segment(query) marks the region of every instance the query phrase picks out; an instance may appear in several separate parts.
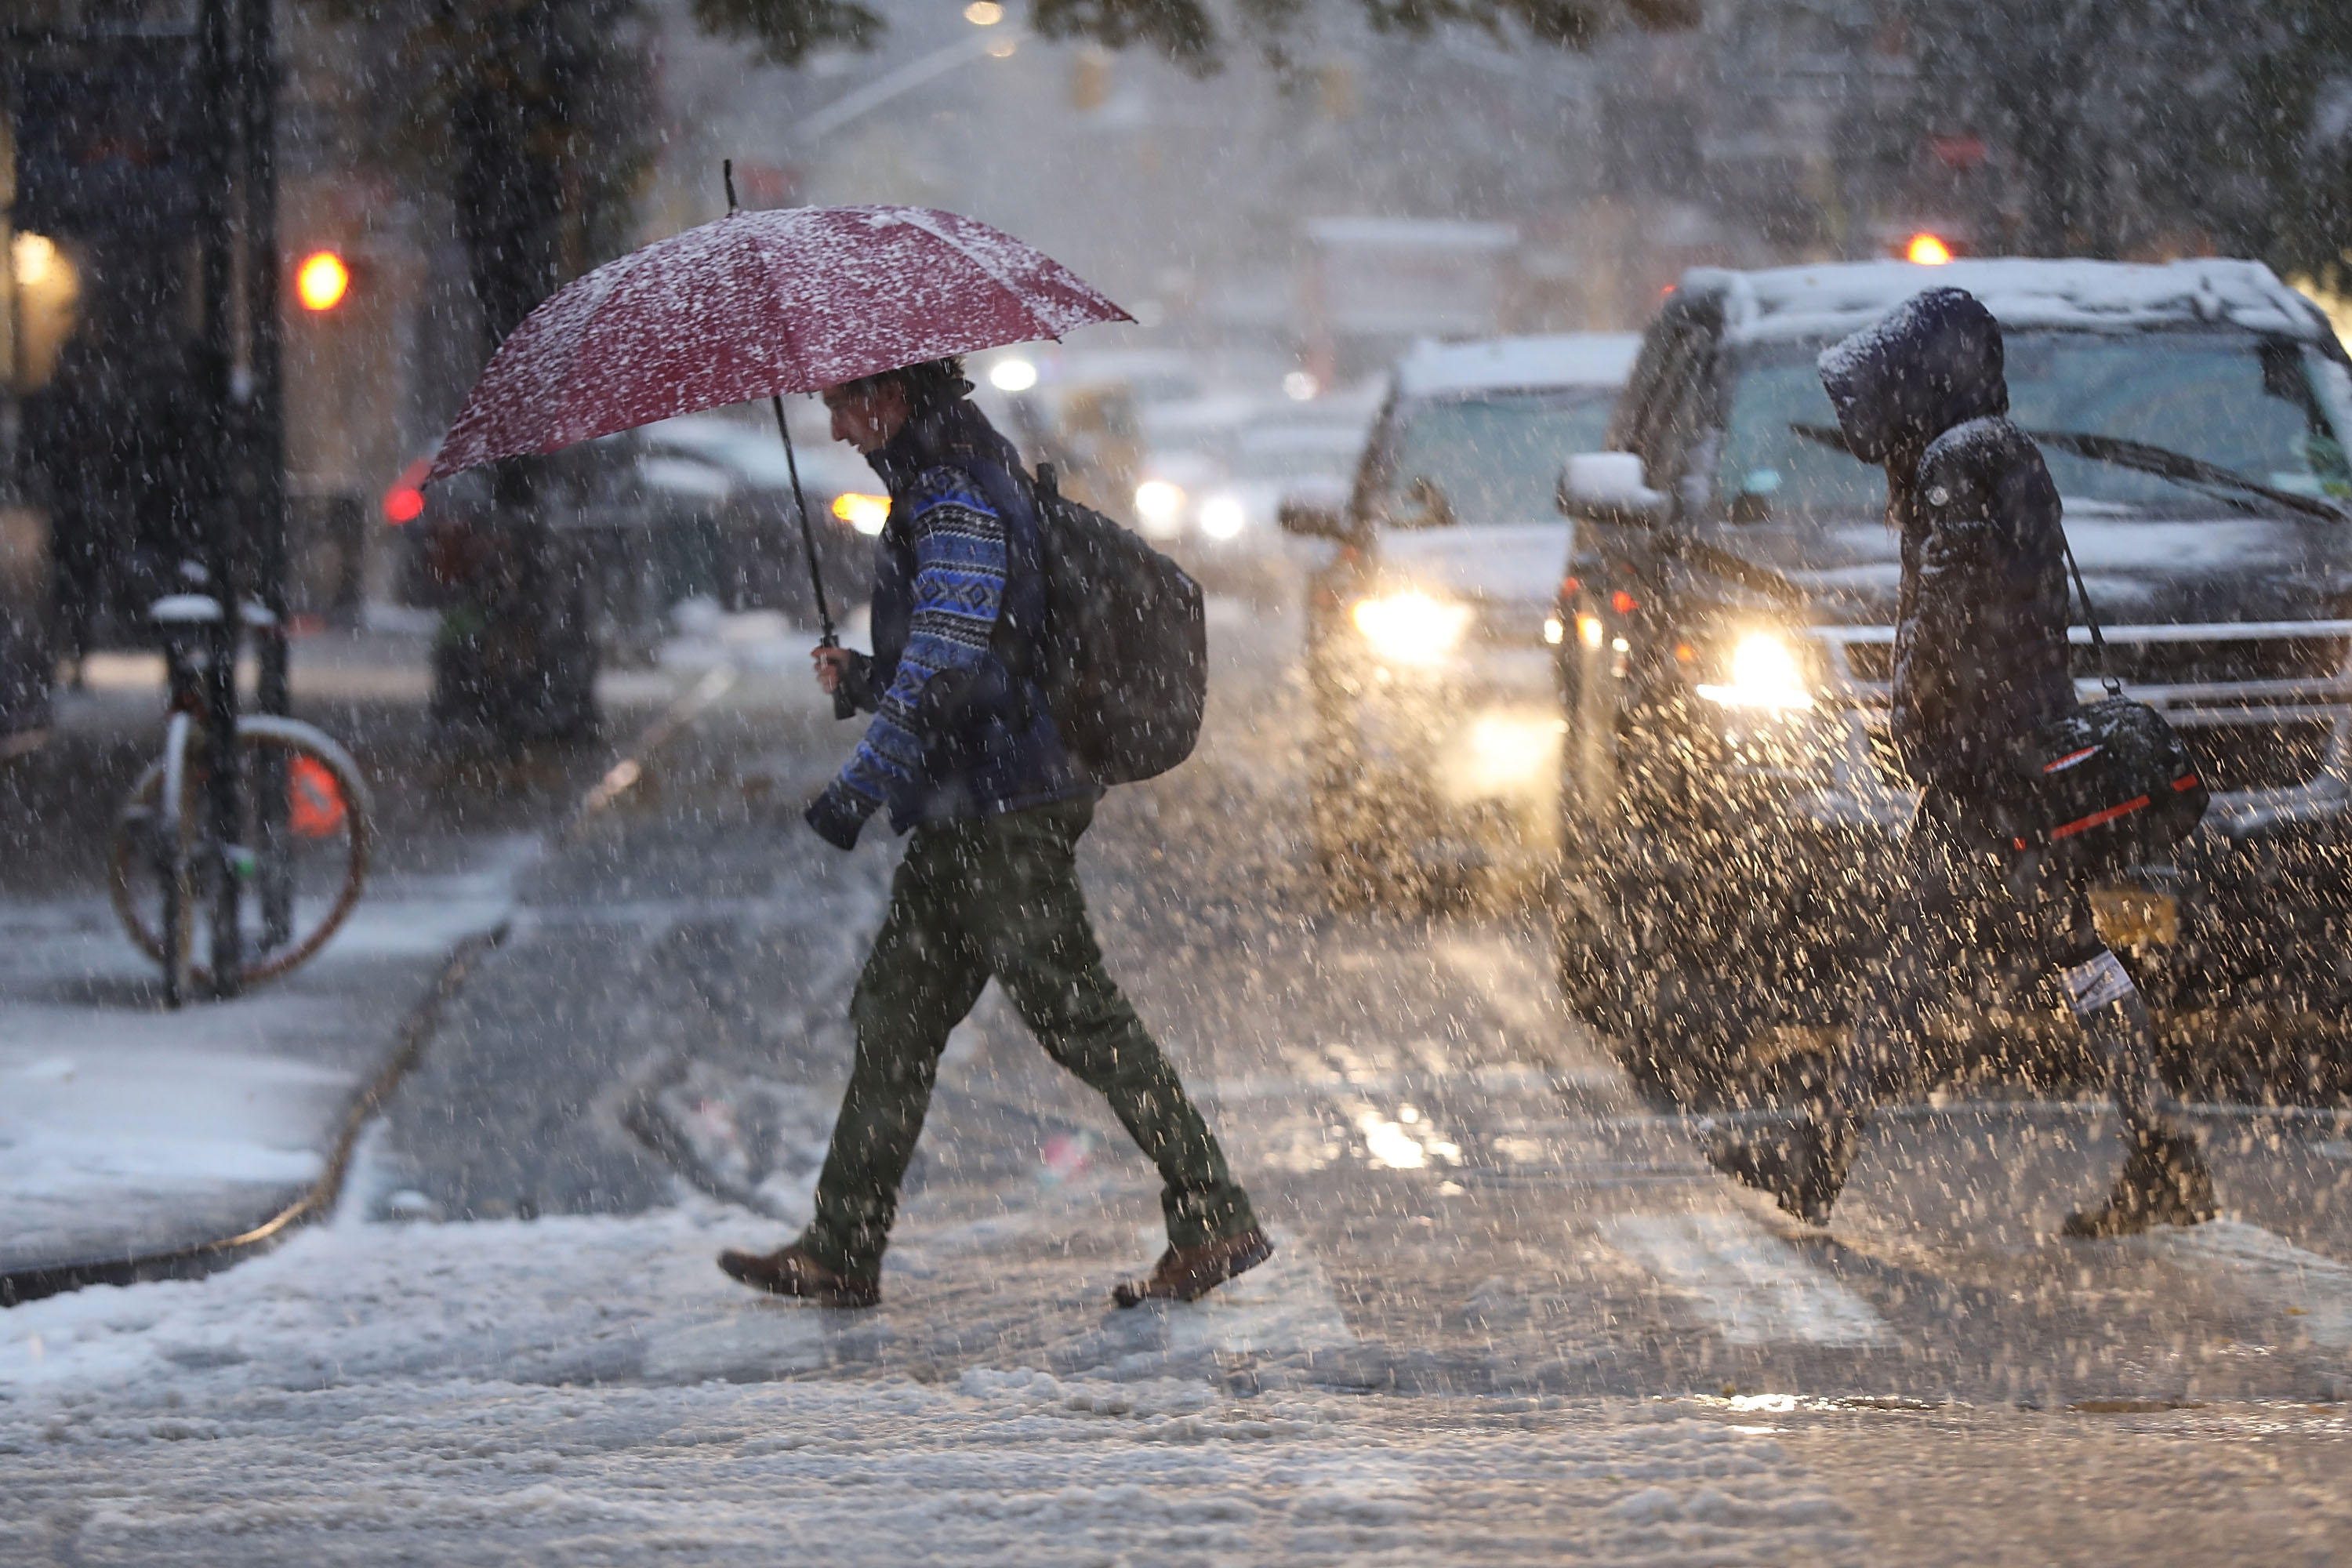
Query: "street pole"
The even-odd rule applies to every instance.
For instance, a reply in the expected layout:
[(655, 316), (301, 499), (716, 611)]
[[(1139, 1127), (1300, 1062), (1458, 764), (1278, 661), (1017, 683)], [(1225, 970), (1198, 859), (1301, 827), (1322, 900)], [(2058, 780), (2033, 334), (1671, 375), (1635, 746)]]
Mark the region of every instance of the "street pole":
[[(275, 53), (273, 0), (241, 0), (241, 66), (246, 270), (250, 387), (246, 421), (248, 526), (251, 531), (256, 597), (269, 615), (268, 624), (257, 628), (257, 707), (264, 714), (285, 715), (289, 709), (287, 509), (285, 474), (281, 279), (275, 158), (278, 69)], [(292, 934), (292, 890), (286, 822), (288, 795), (283, 762), (272, 749), (253, 783), (264, 947), (282, 945)]]
[(257, 596), (277, 623), (260, 648), (257, 706), (263, 712), (284, 715), (289, 706), (286, 595), (287, 553), (280, 257), (275, 160), (278, 68), (274, 51), (273, 0), (242, 0), (241, 75), (247, 316), (249, 323), (248, 455), (254, 489), (249, 503)]
[(203, 433), (187, 490), (198, 510), (196, 545), (222, 611), (221, 632), (205, 679), (206, 798), (216, 854), (208, 872), (214, 884), (210, 958), (215, 995), (236, 995), (243, 969), (238, 847), (241, 795), (236, 726), (236, 652), (240, 639), (236, 498), (227, 478), (238, 464), (232, 411), (234, 237), (230, 208), (235, 132), (229, 0), (203, 0), (199, 19), (197, 100), (203, 110), (198, 179), (197, 235), (203, 318), (198, 347), (197, 390)]

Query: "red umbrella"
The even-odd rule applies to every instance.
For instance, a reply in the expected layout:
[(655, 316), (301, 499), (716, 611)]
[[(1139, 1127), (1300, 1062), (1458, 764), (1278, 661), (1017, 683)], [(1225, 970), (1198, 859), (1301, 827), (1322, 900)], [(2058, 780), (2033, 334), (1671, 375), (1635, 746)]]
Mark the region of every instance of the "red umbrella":
[(646, 247), (587, 273), (541, 304), (499, 348), (448, 432), (430, 472), (436, 479), (500, 458), (541, 453), (677, 415), (788, 393), (816, 391), (891, 368), (993, 346), (1062, 335), (1075, 327), (1132, 318), (1060, 264), (988, 225), (945, 211), (897, 205), (744, 210)]
[[(675, 416), (771, 396), (789, 455), (781, 394), (820, 390), (885, 370), (984, 348), (1059, 335), (1083, 324), (1132, 320), (1124, 310), (1053, 259), (984, 223), (935, 208), (845, 205), (739, 212), (653, 244), (593, 270), (545, 300), (500, 344), (446, 435), (428, 475), (435, 479), (497, 458), (541, 453)], [(820, 579), (815, 588), (825, 643), (834, 636)], [(793, 465), (804, 542), (809, 525)]]

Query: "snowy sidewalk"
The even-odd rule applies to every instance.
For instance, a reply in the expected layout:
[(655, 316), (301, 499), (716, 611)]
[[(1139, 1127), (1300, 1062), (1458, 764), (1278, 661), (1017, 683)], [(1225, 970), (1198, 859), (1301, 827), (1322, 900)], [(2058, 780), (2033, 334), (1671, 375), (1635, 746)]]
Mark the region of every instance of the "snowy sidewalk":
[[(320, 1180), (348, 1150), (354, 1113), (396, 1063), (455, 952), (503, 927), (544, 835), (611, 761), (610, 746), (466, 773), (440, 755), (424, 708), (430, 689), (422, 637), (396, 635), (331, 636), (295, 645), (296, 709), (349, 743), (373, 781), (378, 808), (378, 871), (347, 924), (310, 964), (238, 1000), (162, 1010), (154, 969), (122, 933), (101, 883), (106, 820), (130, 773), (160, 743), (161, 662), (147, 655), (94, 655), (84, 690), (61, 694), (51, 745), (0, 780), (0, 844), (15, 845), (0, 889), (0, 1303), (94, 1279), (181, 1270), (175, 1255), (239, 1237), (326, 1194)], [(599, 682), (610, 734), (625, 742), (677, 692), (677, 674), (620, 670)]]
[(406, 1023), (461, 942), (499, 929), (511, 907), (516, 876), (538, 851), (534, 837), (503, 837), (472, 849), (473, 868), (455, 875), (383, 878), (323, 954), (292, 978), (236, 1000), (163, 1012), (152, 1001), (152, 966), (128, 944), (103, 900), (0, 901), (0, 1271), (56, 1270), (84, 1274), (246, 1234), (305, 1198), (343, 1145), (349, 1110), (405, 1043)]

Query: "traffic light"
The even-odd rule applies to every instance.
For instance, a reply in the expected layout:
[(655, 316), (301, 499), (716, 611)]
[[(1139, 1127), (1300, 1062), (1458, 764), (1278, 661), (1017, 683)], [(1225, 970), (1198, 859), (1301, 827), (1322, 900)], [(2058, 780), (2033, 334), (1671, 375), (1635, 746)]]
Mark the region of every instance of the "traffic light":
[(428, 455), (411, 463), (383, 493), (381, 505), (385, 521), (393, 526), (401, 526), (414, 521), (423, 513), (425, 504), (423, 487), (430, 471), (432, 458)]
[(321, 313), (335, 310), (346, 300), (351, 281), (350, 268), (342, 257), (331, 249), (321, 249), (310, 254), (299, 264), (295, 278), (297, 296), (306, 310)]
[(1946, 264), (1953, 260), (1955, 252), (1950, 243), (1943, 237), (1930, 231), (1922, 230), (1913, 235), (1906, 243), (1904, 254), (1906, 259), (1914, 264), (1935, 266)]

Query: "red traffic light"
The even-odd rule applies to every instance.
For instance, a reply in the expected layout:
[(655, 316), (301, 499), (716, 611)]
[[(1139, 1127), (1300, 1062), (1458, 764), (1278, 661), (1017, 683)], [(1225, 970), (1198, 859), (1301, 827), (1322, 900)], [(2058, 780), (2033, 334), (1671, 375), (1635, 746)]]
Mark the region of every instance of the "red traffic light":
[(333, 250), (320, 250), (308, 255), (298, 267), (295, 280), (298, 298), (307, 310), (320, 313), (337, 308), (346, 297), (351, 280), (349, 267), (342, 258)]
[(425, 510), (425, 500), (422, 487), (430, 469), (430, 456), (410, 464), (384, 492), (381, 502), (383, 512), (388, 523), (394, 526), (401, 526), (415, 520)]

